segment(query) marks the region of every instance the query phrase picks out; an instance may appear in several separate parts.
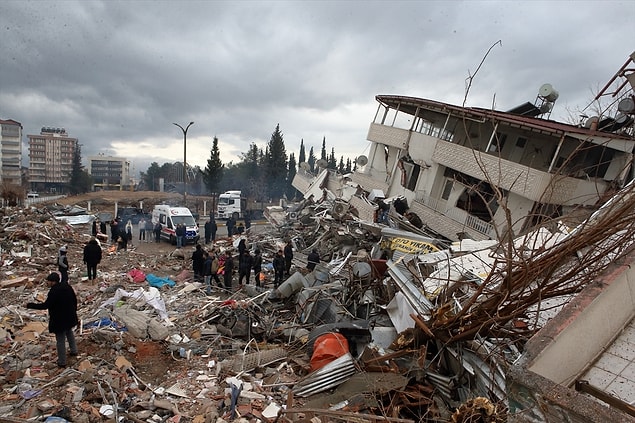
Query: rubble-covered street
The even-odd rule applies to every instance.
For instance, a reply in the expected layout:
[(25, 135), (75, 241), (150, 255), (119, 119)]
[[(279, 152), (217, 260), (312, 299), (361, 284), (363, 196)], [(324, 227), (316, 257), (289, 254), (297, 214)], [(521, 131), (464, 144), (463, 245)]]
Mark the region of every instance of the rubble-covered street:
[[(570, 238), (578, 232), (563, 227), (537, 231), (514, 242), (514, 272), (506, 273), (506, 254), (496, 241), (447, 242), (418, 228), (392, 204), (382, 223), (366, 218), (358, 196), (324, 196), (318, 200), (268, 210), (269, 224), (230, 239), (221, 224), (217, 241), (204, 248), (236, 254), (240, 240), (245, 239), (249, 251), (262, 251), (264, 286), (239, 285), (236, 272), (231, 290), (214, 287), (210, 296), (192, 274), (192, 244), (180, 249), (166, 243), (139, 242), (136, 237), (128, 251), (118, 251), (106, 241), (102, 243), (103, 256), (96, 281), (88, 281), (81, 251), (90, 237), (90, 224), (71, 224), (55, 217), (55, 205), (2, 210), (2, 358), (0, 408), (1, 421), (36, 420), (86, 422), (110, 420), (141, 422), (303, 421), (310, 422), (443, 422), (503, 422), (507, 415), (505, 372), (519, 358), (526, 340), (604, 266), (605, 250), (618, 257), (625, 236), (633, 235), (628, 222), (614, 221), (615, 239), (586, 227), (585, 238)], [(68, 248), (70, 282), (77, 294), (81, 325), (76, 331), (80, 355), (70, 358), (66, 368), (56, 367), (55, 337), (47, 332), (47, 312), (25, 309), (25, 303), (46, 299), (45, 276), (56, 269), (57, 251), (64, 244)], [(576, 280), (568, 269), (572, 251), (583, 248), (570, 239), (587, 242), (605, 238), (605, 246), (587, 257), (598, 265)], [(290, 240), (294, 253), (290, 274), (276, 289), (271, 259)], [(309, 271), (307, 255), (315, 250), (321, 261)], [(372, 211), (380, 207), (363, 199)], [(545, 248), (561, 253), (544, 255)], [(538, 289), (544, 297), (534, 298)], [(540, 266), (528, 266), (529, 259)]]

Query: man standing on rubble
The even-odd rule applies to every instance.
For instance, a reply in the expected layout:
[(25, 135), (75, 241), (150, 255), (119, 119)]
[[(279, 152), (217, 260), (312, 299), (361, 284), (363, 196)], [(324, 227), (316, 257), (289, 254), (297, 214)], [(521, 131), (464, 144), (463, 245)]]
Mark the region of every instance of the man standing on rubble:
[(315, 248), (311, 251), (307, 257), (307, 270), (312, 271), (313, 271), (316, 265), (320, 262), (320, 258), (319, 254)]
[(255, 251), (255, 255), (253, 261), (253, 269), (255, 277), (256, 286), (259, 287), (261, 286), (260, 276), (262, 269), (262, 258), (260, 249), (256, 249)]
[(91, 237), (91, 238), (84, 248), (83, 253), (83, 261), (87, 266), (87, 274), (89, 282), (96, 279), (97, 266), (100, 262), (102, 258), (102, 250), (95, 237)]
[(276, 289), (282, 282), (284, 278), (285, 266), (285, 259), (283, 255), (283, 251), (279, 250), (273, 260), (274, 275), (274, 285)]
[(70, 349), (70, 356), (78, 356), (78, 351), (75, 338), (73, 332), (73, 327), (78, 324), (77, 307), (77, 299), (73, 288), (68, 284), (61, 284), (58, 273), (51, 273), (46, 277), (46, 282), (50, 289), (45, 302), (41, 303), (34, 303), (30, 302), (26, 304), (26, 308), (33, 309), (43, 310), (47, 309), (49, 314), (49, 323), (48, 328), (50, 333), (54, 333), (56, 338), (57, 360), (58, 367), (65, 367), (67, 363), (66, 350), (66, 340)]
[(204, 252), (200, 244), (197, 244), (195, 250), (192, 254), (192, 262), (194, 277), (194, 281), (200, 281), (204, 274), (204, 267), (205, 259)]
[(291, 240), (288, 240), (284, 248), (285, 271), (286, 278), (290, 276), (290, 270), (293, 258), (294, 257), (293, 253), (293, 249)]
[(223, 272), (225, 288), (228, 290), (232, 290), (232, 281), (234, 266), (232, 255), (230, 249), (225, 252), (224, 268)]
[(249, 284), (250, 276), (252, 270), (253, 264), (253, 258), (250, 253), (249, 250), (245, 250), (239, 262), (239, 286), (242, 287), (244, 277), (246, 280), (245, 284)]
[(57, 262), (58, 266), (58, 270), (61, 275), (61, 284), (68, 284), (68, 269), (69, 267), (67, 255), (67, 246), (62, 246), (59, 250)]

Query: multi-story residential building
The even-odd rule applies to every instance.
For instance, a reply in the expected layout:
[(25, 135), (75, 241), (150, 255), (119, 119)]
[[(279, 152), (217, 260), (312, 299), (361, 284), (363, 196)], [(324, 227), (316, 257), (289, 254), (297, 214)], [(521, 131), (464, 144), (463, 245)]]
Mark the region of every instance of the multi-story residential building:
[(21, 172), (22, 150), (22, 124), (13, 120), (0, 120), (0, 182), (18, 185), (22, 184)]
[(78, 139), (69, 137), (64, 128), (58, 128), (42, 127), (40, 135), (26, 135), (29, 139), (29, 155), (30, 159), (29, 170), (29, 181), (33, 190), (52, 192), (63, 192), (65, 187), (69, 182), (72, 169), (73, 159), (76, 151), (79, 147)]
[(130, 161), (125, 158), (101, 155), (88, 157), (88, 172), (92, 177), (95, 190), (119, 190), (126, 189), (130, 184)]
[[(378, 109), (368, 131), (369, 154), (357, 157), (358, 168), (351, 176), (351, 180), (366, 192), (387, 199), (397, 198), (435, 234), (451, 240), (469, 238), (477, 240), (500, 239), (508, 233), (521, 233), (546, 219), (563, 217), (573, 211), (592, 210), (633, 176), (635, 99), (635, 73), (627, 66), (615, 76), (623, 89), (614, 95), (614, 107), (587, 118), (579, 124), (559, 123), (548, 118), (558, 94), (549, 83), (541, 86), (535, 103), (528, 102), (508, 111), (458, 106), (427, 99), (394, 95), (377, 95)], [(298, 172), (293, 185), (307, 196), (312, 186), (328, 187), (326, 179), (318, 184), (303, 172)]]

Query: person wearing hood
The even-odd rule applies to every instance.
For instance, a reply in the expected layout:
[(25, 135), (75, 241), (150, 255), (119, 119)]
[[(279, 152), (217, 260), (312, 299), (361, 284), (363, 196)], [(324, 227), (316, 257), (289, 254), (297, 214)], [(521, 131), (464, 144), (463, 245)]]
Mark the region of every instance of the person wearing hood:
[(96, 279), (97, 270), (97, 266), (100, 262), (102, 258), (102, 250), (95, 237), (91, 237), (91, 238), (84, 248), (83, 253), (83, 261), (87, 266), (87, 275), (89, 281)]
[(46, 282), (50, 289), (44, 303), (36, 303), (30, 302), (26, 304), (26, 308), (42, 310), (48, 310), (49, 316), (49, 323), (48, 328), (50, 333), (54, 333), (56, 338), (57, 364), (60, 367), (65, 367), (67, 363), (66, 350), (66, 342), (68, 342), (70, 352), (70, 356), (78, 356), (78, 349), (72, 328), (78, 324), (77, 307), (77, 299), (73, 288), (67, 283), (61, 283), (59, 274), (55, 273), (51, 273), (46, 277)]
[(58, 271), (60, 272), (61, 278), (60, 283), (64, 284), (68, 284), (68, 269), (69, 267), (67, 255), (67, 246), (62, 246), (59, 250), (57, 259)]

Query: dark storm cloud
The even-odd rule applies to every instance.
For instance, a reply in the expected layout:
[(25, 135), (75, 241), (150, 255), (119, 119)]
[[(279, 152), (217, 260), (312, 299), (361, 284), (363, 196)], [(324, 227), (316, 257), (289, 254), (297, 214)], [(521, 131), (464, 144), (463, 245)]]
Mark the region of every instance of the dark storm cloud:
[(365, 135), (376, 110), (375, 94), (395, 94), (424, 97), (460, 105), (465, 98), (465, 79), (474, 73), (490, 46), (494, 46), (475, 78), (467, 100), (467, 105), (507, 109), (526, 101), (533, 101), (540, 85), (549, 81), (561, 93), (553, 116), (567, 116), (567, 108), (583, 108), (633, 51), (635, 2), (476, 2), (355, 2), (225, 2), (205, 1), (143, 2), (85, 1), (6, 1), (0, 2), (1, 56), (0, 118), (21, 121), (27, 134), (39, 133), (41, 126), (61, 126), (80, 139), (84, 157), (101, 152), (133, 158), (136, 171), (145, 170), (150, 162), (182, 161), (182, 132), (171, 123), (197, 122), (188, 131), (188, 162), (204, 166), (214, 135), (219, 138), (223, 160), (235, 162), (253, 141), (263, 148), (279, 122), (289, 152), (297, 154), (300, 139), (319, 153), (323, 136), (338, 156), (353, 157), (366, 149)]

